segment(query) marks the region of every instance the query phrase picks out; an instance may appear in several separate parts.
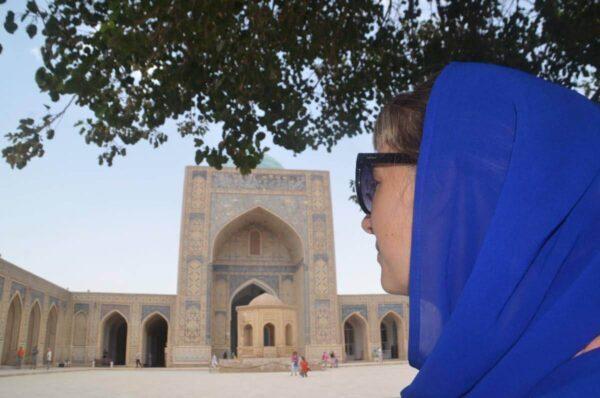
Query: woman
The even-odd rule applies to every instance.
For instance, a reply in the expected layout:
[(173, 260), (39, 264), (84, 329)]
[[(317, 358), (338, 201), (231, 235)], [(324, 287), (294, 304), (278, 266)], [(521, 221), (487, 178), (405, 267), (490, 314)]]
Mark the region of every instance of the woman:
[(396, 98), (379, 116), (374, 137), (377, 154), (360, 154), (357, 160), (357, 196), (366, 214), (362, 228), (376, 236), (382, 283), (386, 292), (410, 295), (409, 363), (420, 370), (413, 383), (402, 392), (402, 397), (453, 397), (600, 396), (600, 290), (600, 112), (596, 105), (576, 93), (515, 70), (490, 65), (454, 63), (445, 68), (433, 83)]
[(293, 351), (290, 362), (291, 374), (291, 376), (296, 376), (298, 373), (299, 362), (299, 358), (297, 352), (298, 351)]
[(308, 363), (304, 357), (302, 355), (300, 358), (300, 376), (303, 377), (308, 377), (308, 372), (311, 370)]

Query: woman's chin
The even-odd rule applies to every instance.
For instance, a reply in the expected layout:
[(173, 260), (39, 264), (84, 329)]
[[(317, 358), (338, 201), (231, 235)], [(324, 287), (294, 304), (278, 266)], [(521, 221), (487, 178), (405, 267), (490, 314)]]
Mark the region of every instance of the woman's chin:
[(385, 275), (385, 271), (381, 270), (381, 286), (387, 293), (394, 294), (398, 294), (398, 284), (393, 281), (390, 280), (390, 277)]
[(381, 283), (383, 290), (390, 294), (403, 295), (408, 294), (408, 287), (400, 281), (396, 280), (385, 273), (382, 268), (381, 279)]

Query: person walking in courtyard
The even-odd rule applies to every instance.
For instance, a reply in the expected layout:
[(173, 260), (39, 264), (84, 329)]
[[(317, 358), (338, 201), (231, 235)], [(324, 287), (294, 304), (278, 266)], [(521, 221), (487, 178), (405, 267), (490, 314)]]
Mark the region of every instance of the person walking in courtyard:
[(49, 370), (51, 366), (52, 362), (52, 359), (53, 353), (50, 347), (49, 349), (48, 347), (47, 351), (45, 361), (46, 359), (46, 369)]
[(291, 372), (291, 376), (299, 375), (298, 374), (299, 362), (299, 358), (297, 352), (295, 351), (292, 353), (290, 366)]
[(331, 364), (333, 368), (338, 368), (338, 360), (337, 356), (336, 356), (334, 351), (332, 351), (330, 352)]
[(21, 369), (23, 362), (24, 357), (25, 355), (25, 351), (23, 347), (24, 346), (19, 346), (16, 357), (16, 367), (17, 369)]
[(30, 357), (31, 363), (31, 367), (32, 369), (36, 369), (37, 365), (37, 356), (39, 352), (37, 346), (35, 346), (31, 351)]
[(327, 367), (329, 363), (329, 356), (327, 352), (325, 351), (323, 351), (321, 359), (321, 363), (324, 369), (327, 368)]
[(300, 376), (303, 377), (308, 377), (308, 373), (310, 370), (309, 365), (305, 358), (302, 356), (301, 355), (300, 364)]
[(598, 315), (600, 275), (600, 107), (583, 95), (519, 71), (494, 65), (473, 63), (451, 63), (434, 79), (398, 96), (382, 108), (375, 124), (373, 141), (376, 153), (358, 154), (356, 165), (356, 196), (365, 214), (361, 227), (375, 237), (382, 286), (388, 293), (408, 295), (410, 304), (408, 361), (420, 372), (401, 393), (402, 398), (437, 397), (597, 397), (600, 390), (600, 319)]
[(136, 368), (141, 368), (143, 367), (141, 361), (141, 352), (137, 352), (136, 355), (135, 359), (136, 361)]

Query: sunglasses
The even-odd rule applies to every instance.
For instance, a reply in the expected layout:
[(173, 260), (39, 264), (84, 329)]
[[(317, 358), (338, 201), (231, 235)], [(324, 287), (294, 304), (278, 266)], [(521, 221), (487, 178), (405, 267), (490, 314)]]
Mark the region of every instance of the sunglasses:
[(355, 182), (356, 194), (358, 202), (361, 208), (367, 215), (371, 215), (373, 199), (378, 182), (374, 180), (373, 171), (373, 167), (382, 164), (414, 164), (413, 158), (406, 154), (394, 153), (359, 153), (357, 156)]

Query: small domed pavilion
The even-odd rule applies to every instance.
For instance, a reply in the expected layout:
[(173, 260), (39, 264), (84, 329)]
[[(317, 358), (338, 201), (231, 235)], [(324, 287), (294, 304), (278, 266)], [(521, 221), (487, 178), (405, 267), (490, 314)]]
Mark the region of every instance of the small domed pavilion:
[(295, 307), (284, 304), (279, 298), (267, 293), (263, 293), (252, 300), (247, 306), (237, 306), (238, 318), (238, 334), (241, 338), (238, 350), (238, 357), (242, 358), (255, 357), (285, 357), (297, 350), (297, 316)]

